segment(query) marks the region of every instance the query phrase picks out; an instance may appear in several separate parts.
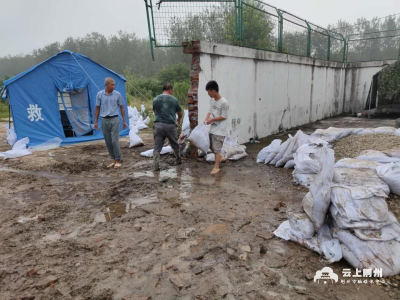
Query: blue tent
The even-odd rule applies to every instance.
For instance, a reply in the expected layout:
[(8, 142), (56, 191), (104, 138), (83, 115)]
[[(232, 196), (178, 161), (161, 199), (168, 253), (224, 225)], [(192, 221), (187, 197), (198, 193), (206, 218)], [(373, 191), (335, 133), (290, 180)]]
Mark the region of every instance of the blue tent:
[[(45, 61), (9, 79), (3, 83), (10, 103), (14, 125), (18, 139), (28, 137), (31, 145), (37, 145), (56, 137), (62, 138), (62, 145), (80, 142), (103, 139), (102, 130), (93, 130), (96, 94), (104, 88), (104, 79), (111, 76), (115, 81), (116, 85), (115, 89), (123, 95), (126, 118), (128, 123), (128, 115), (125, 88), (125, 78), (118, 74), (93, 61), (86, 56), (66, 50), (61, 52)], [(129, 133), (129, 129), (122, 130), (122, 119), (120, 115), (121, 121), (120, 135), (124, 136)], [(99, 118), (99, 127), (101, 127), (101, 118)]]

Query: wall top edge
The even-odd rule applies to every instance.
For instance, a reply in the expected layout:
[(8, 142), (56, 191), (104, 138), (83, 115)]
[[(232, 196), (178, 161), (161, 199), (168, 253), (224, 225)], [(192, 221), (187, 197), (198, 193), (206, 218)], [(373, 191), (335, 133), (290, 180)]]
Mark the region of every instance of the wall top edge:
[[(380, 67), (394, 63), (396, 60), (377, 61), (367, 62), (347, 63), (327, 61), (306, 57), (269, 51), (260, 50), (237, 46), (228, 45), (205, 41), (196, 42), (196, 47), (195, 52), (200, 53), (221, 56), (267, 61), (280, 62), (298, 64), (320, 67), (339, 68), (341, 69), (348, 68)], [(185, 53), (189, 53), (187, 50)]]

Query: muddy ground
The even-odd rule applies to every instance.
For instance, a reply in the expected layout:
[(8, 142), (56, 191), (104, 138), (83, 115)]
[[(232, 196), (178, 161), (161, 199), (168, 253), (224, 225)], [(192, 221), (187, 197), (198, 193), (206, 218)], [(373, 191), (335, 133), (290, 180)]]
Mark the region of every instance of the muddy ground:
[[(120, 170), (106, 170), (107, 152), (103, 141), (80, 144), (39, 153), (19, 159), (0, 162), (0, 299), (163, 299), (355, 299), (400, 299), (400, 291), (397, 287), (372, 284), (320, 284), (312, 282), (315, 272), (329, 265), (316, 254), (296, 244), (274, 237), (272, 233), (286, 217), (286, 211), (301, 211), (301, 201), (307, 190), (292, 184), (291, 171), (255, 163), (257, 152), (276, 136), (263, 139), (260, 144), (248, 145), (249, 158), (236, 162), (227, 162), (218, 176), (210, 177), (211, 165), (199, 160), (185, 160), (182, 166), (173, 166), (174, 157), (163, 157), (162, 172), (155, 175), (151, 170), (151, 160), (140, 156), (140, 152), (152, 148), (151, 133), (140, 132), (147, 145), (141, 148), (129, 149), (126, 137), (121, 142), (124, 164)], [(365, 127), (394, 126), (394, 120), (373, 120), (339, 117), (311, 124), (302, 128), (307, 134), (318, 128), (337, 127)], [(330, 265), (341, 279), (343, 268), (350, 268), (346, 261)], [(399, 218), (400, 203), (392, 199), (390, 205)], [(8, 149), (4, 141), (5, 133), (2, 128), (0, 151)]]

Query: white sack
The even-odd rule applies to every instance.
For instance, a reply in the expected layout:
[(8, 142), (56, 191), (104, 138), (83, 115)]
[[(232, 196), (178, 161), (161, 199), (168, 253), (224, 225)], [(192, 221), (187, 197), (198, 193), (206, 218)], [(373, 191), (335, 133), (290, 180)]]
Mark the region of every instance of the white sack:
[(183, 132), (185, 136), (189, 136), (190, 132), (190, 125), (189, 114), (188, 110), (184, 110), (184, 116), (182, 126), (182, 132)]
[(374, 161), (380, 163), (385, 163), (400, 162), (400, 158), (398, 157), (392, 157), (385, 153), (380, 151), (372, 150), (365, 150), (360, 153), (360, 155), (356, 158), (360, 160), (365, 160)]
[[(261, 162), (266, 164), (270, 162), (274, 157), (278, 151), (280, 146), (282, 142), (280, 139), (275, 139), (266, 147), (261, 150), (257, 156), (257, 163), (261, 163)], [(267, 157), (268, 159), (272, 153), (273, 155), (267, 162)]]
[(311, 136), (319, 138), (328, 142), (331, 143), (335, 141), (348, 136), (352, 134), (356, 134), (362, 130), (363, 129), (347, 128), (339, 128), (331, 127), (327, 129), (317, 129), (313, 134), (312, 132)]
[(341, 244), (346, 245), (345, 249), (342, 248), (344, 258), (355, 268), (378, 269), (382, 268), (383, 276), (393, 276), (400, 273), (400, 242), (396, 241), (363, 241), (358, 238), (346, 230), (337, 230), (336, 234)]
[[(162, 148), (161, 155), (170, 153), (170, 154), (174, 153), (174, 152), (171, 146), (167, 146)], [(140, 155), (145, 157), (149, 157), (149, 158), (153, 156), (154, 149), (150, 149), (152, 150), (143, 151), (145, 152), (140, 153)]]
[(312, 238), (315, 232), (314, 226), (312, 222), (306, 214), (302, 212), (298, 213), (288, 212), (288, 216), (289, 222), (291, 229), (291, 233), (297, 237), (300, 238), (307, 239)]
[(201, 123), (193, 129), (193, 130), (188, 138), (189, 141), (195, 146), (202, 151), (206, 153), (207, 153), (210, 147), (209, 128), (206, 124), (202, 123)]
[(248, 156), (249, 155), (245, 152), (241, 153), (239, 153), (235, 154), (228, 158), (230, 160), (235, 161), (239, 160)]
[(366, 241), (368, 240), (383, 241), (397, 240), (398, 242), (400, 239), (400, 225), (397, 221), (393, 223), (388, 225), (383, 226), (382, 228), (373, 230), (371, 229), (354, 229), (354, 234), (359, 238)]
[(58, 137), (55, 137), (41, 144), (35, 146), (29, 147), (29, 150), (33, 152), (38, 151), (45, 151), (55, 149), (60, 147), (61, 145), (62, 139)]
[(144, 105), (145, 104), (141, 104), (141, 113), (144, 114), (146, 113), (146, 109)]
[(10, 128), (9, 124), (5, 124), (5, 128), (7, 129), (7, 141), (10, 146), (12, 146), (16, 143), (17, 139), (17, 136), (15, 131), (14, 126), (11, 126)]
[(381, 179), (378, 176), (376, 170), (368, 169), (359, 169), (339, 168), (335, 168), (334, 171), (333, 182), (338, 185), (343, 186), (348, 186), (352, 187), (361, 186), (368, 187), (369, 189), (373, 188), (382, 190), (387, 196), (390, 192), (389, 186)]
[(315, 154), (321, 146), (320, 145), (312, 144), (307, 144), (303, 145), (298, 149), (294, 155), (295, 169), (297, 173), (306, 174), (317, 174), (320, 169), (320, 167), (319, 163), (315, 158)]
[(292, 174), (293, 175), (293, 179), (295, 183), (303, 186), (309, 188), (310, 184), (314, 181), (317, 175), (318, 174), (305, 174), (297, 172), (297, 170), (294, 170)]
[(377, 167), (376, 166), (377, 175), (389, 186), (391, 194), (392, 193), (398, 195), (400, 195), (400, 163), (391, 163), (389, 164), (382, 164)]
[(374, 128), (374, 133), (379, 134), (394, 134), (396, 129), (393, 127), (377, 127), (379, 128)]
[(150, 122), (150, 118), (148, 115), (145, 120), (144, 119), (143, 124), (148, 125)]
[(26, 137), (22, 139), (17, 141), (13, 146), (12, 150), (9, 150), (5, 152), (1, 153), (0, 152), (0, 157), (4, 157), (4, 159), (9, 159), (16, 158), (28, 155), (31, 155), (32, 153), (28, 148), (27, 150), (27, 145), (29, 142), (29, 138)]
[(147, 125), (142, 122), (136, 122), (136, 123), (135, 125), (138, 130), (140, 130), (147, 129), (148, 127)]
[(293, 169), (295, 167), (295, 163), (293, 158), (292, 160), (289, 160), (284, 166), (284, 168), (289, 169)]
[(275, 156), (269, 163), (273, 165), (276, 165), (277, 162), (282, 159), (284, 154), (289, 146), (293, 138), (289, 133), (289, 138), (284, 142), (280, 145), (276, 155)]
[(129, 137), (130, 141), (129, 148), (135, 147), (138, 146), (144, 145), (143, 141), (142, 140), (137, 134), (137, 130), (135, 126), (133, 125), (130, 126)]
[(379, 163), (374, 161), (362, 160), (350, 158), (344, 158), (335, 163), (335, 168), (344, 168), (363, 169), (370, 169), (375, 170)]
[(398, 129), (396, 129), (394, 133), (395, 136), (400, 136), (400, 128)]
[(375, 133), (373, 128), (365, 128), (363, 129), (359, 132), (356, 134), (362, 135), (373, 134)]
[(303, 208), (314, 224), (317, 231), (324, 224), (326, 216), (330, 203), (330, 198), (332, 181), (334, 165), (334, 151), (326, 147), (321, 147), (315, 154), (317, 160), (320, 164), (321, 168), (315, 179), (314, 183), (311, 183), (309, 188), (310, 192), (305, 196), (302, 202)]
[(293, 159), (293, 156), (299, 147), (309, 142), (309, 136), (305, 134), (300, 130), (299, 129), (293, 138), (292, 138), (290, 143), (283, 155), (281, 159), (276, 163), (276, 167), (283, 167), (289, 160)]

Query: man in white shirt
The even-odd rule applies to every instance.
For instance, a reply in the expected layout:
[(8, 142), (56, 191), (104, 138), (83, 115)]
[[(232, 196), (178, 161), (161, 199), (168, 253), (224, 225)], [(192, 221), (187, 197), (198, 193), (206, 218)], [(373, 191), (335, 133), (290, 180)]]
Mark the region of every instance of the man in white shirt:
[(216, 81), (213, 80), (208, 82), (206, 86), (206, 90), (211, 98), (209, 111), (206, 116), (204, 123), (207, 124), (211, 124), (210, 135), (210, 143), (211, 149), (215, 155), (215, 164), (213, 169), (211, 173), (213, 175), (218, 174), (220, 170), (219, 166), (223, 158), (221, 154), (221, 150), (227, 133), (227, 122), (229, 107), (228, 101), (219, 94), (219, 87)]

